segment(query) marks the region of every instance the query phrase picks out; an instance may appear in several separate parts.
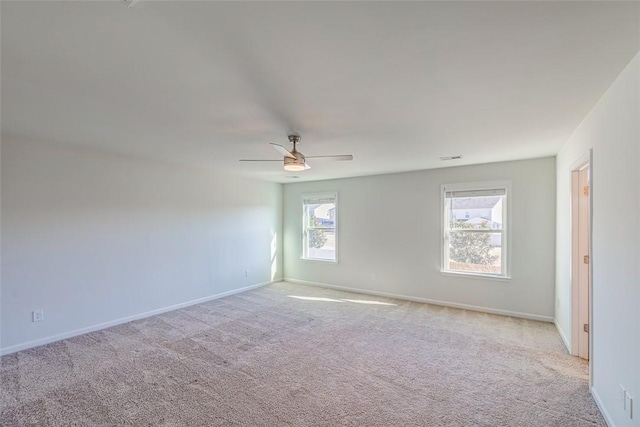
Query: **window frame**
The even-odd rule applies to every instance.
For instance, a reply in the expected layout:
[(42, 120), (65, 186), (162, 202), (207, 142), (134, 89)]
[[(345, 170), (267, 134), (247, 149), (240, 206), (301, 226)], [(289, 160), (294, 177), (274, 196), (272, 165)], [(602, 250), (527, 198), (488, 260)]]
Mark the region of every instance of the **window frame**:
[[(494, 181), (454, 183), (441, 185), (441, 193), (440, 197), (441, 203), (441, 273), (445, 275), (450, 275), (458, 277), (464, 277), (488, 279), (502, 281), (507, 281), (511, 279), (511, 223), (512, 219), (511, 214), (511, 202), (510, 200), (512, 196), (510, 180), (498, 180)], [(501, 272), (498, 274), (469, 271), (455, 270), (449, 268), (449, 233), (450, 231), (448, 217), (447, 192), (461, 192), (486, 191), (489, 190), (504, 190), (502, 211), (501, 244)], [(495, 233), (494, 228), (487, 230), (478, 230), (478, 232)]]
[[(301, 200), (302, 214), (301, 241), (302, 245), (300, 258), (306, 261), (332, 263), (338, 263), (338, 218), (339, 214), (338, 209), (338, 191), (328, 191), (330, 192), (311, 193), (301, 194)], [(313, 258), (308, 255), (308, 230), (333, 230), (334, 234), (334, 242), (335, 246), (334, 251), (334, 259), (318, 258)], [(306, 206), (313, 203), (308, 203), (309, 200), (313, 200), (315, 199), (321, 200), (324, 199), (332, 199), (335, 206), (334, 223), (333, 227), (309, 227), (308, 214)]]

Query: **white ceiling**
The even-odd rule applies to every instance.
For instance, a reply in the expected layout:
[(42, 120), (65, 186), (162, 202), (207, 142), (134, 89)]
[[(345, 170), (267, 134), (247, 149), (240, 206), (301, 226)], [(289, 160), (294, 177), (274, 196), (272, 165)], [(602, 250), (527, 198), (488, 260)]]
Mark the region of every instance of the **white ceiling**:
[[(89, 146), (112, 152), (215, 169), (280, 182), (291, 182), (279, 163), (239, 163), (242, 158), (280, 159), (270, 142), (288, 145), (286, 134), (296, 131), (303, 136), (299, 149), (307, 155), (354, 154), (354, 162), (309, 161), (313, 169), (298, 174), (301, 180), (325, 179), (554, 155), (640, 47), (640, 2), (156, 2), (140, 0), (131, 9), (123, 2), (1, 2), (1, 47), (2, 133)], [(462, 154), (462, 161), (441, 162), (437, 157)]]

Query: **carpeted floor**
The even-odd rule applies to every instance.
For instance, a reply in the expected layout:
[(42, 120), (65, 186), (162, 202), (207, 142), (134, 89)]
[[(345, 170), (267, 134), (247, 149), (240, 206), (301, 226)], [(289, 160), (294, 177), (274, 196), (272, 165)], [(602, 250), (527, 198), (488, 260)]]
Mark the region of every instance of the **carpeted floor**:
[(1, 426), (56, 425), (215, 426), (219, 425), (368, 426), (575, 426), (606, 425), (588, 391), (588, 364), (568, 354), (552, 324), (297, 285), (280, 283), (262, 288), (2, 357), (1, 361), (0, 418)]

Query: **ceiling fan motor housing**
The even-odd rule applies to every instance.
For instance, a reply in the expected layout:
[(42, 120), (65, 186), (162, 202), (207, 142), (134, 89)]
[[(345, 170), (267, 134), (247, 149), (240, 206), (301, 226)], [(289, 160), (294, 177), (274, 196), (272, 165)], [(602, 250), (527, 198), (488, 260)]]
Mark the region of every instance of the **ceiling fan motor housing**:
[(299, 136), (301, 135), (297, 135), (293, 134), (292, 135), (288, 135), (288, 138), (291, 143), (295, 144), (299, 142), (300, 142), (301, 137)]

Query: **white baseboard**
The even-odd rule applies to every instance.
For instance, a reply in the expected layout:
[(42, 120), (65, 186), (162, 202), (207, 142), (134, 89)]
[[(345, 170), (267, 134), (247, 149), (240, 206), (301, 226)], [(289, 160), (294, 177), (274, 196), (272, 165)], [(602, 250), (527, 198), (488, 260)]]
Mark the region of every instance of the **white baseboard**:
[(602, 415), (606, 422), (609, 427), (615, 427), (616, 425), (613, 421), (610, 415), (606, 409), (600, 397), (595, 388), (596, 387), (591, 387), (590, 390), (593, 397)]
[(220, 293), (173, 305), (149, 311), (102, 323), (47, 337), (15, 345), (0, 349), (0, 356), (9, 354), (35, 347), (80, 335), (104, 329), (137, 320), (194, 305), (254, 289), (280, 281), (278, 280), (260, 283)]
[(290, 278), (285, 278), (284, 281), (297, 284), (307, 285), (333, 289), (365, 294), (392, 298), (404, 300), (431, 304), (435, 305), (487, 313), (540, 321), (553, 323), (553, 317), (534, 314), (517, 312), (472, 305), (430, 299), (391, 293), (333, 285), (323, 283), (306, 281)]
[(570, 355), (571, 353), (571, 347), (570, 343), (561, 327), (559, 325), (556, 319), (554, 319), (554, 324), (561, 337), (561, 338), (569, 353)]

